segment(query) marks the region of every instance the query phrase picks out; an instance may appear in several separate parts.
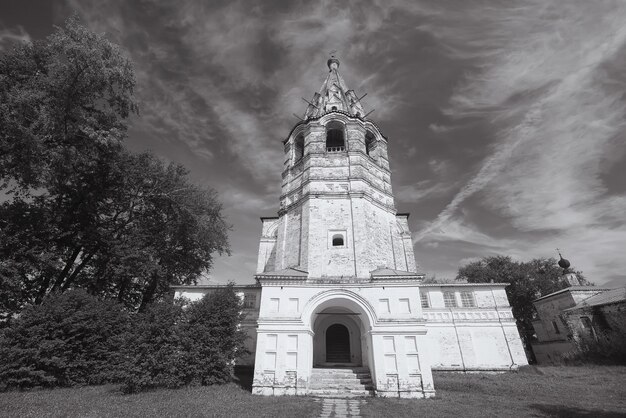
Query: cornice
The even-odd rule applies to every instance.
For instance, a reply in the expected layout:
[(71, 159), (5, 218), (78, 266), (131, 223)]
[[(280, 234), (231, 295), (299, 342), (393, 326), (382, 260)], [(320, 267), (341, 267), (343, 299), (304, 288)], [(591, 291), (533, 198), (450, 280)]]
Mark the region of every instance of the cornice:
[(313, 122), (321, 121), (323, 119), (327, 119), (327, 115), (335, 114), (338, 116), (344, 116), (339, 118), (341, 119), (352, 120), (361, 122), (365, 126), (369, 124), (374, 127), (378, 134), (380, 134), (381, 138), (388, 142), (388, 138), (384, 135), (379, 127), (376, 123), (369, 119), (363, 117), (359, 117), (352, 115), (348, 112), (340, 110), (332, 110), (324, 113), (318, 116), (314, 117), (310, 117), (297, 123), (292, 128), (287, 136), (282, 142), (284, 144), (290, 139), (297, 128), (302, 126), (304, 130), (307, 125)]

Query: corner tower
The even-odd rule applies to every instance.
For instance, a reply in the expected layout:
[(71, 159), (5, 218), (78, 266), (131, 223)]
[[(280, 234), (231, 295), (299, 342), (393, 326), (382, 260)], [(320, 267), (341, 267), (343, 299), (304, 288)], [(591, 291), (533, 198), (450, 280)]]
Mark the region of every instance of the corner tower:
[(415, 275), (417, 271), (408, 224), (408, 214), (397, 214), (392, 191), (386, 138), (373, 121), (368, 119), (356, 93), (348, 87), (338, 71), (339, 62), (334, 56), (328, 60), (329, 72), (319, 92), (309, 101), (302, 121), (295, 126), (284, 141), (284, 160), (279, 212), (277, 218), (263, 218), (263, 237), (260, 248), (257, 274), (294, 269), (306, 274), (309, 279), (342, 280), (368, 279), (382, 270), (393, 270), (402, 274)]

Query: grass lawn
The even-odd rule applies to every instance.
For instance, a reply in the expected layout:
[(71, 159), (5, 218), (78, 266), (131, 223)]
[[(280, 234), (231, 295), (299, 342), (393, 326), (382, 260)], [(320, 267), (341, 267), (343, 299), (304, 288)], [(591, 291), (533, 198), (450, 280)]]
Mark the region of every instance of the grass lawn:
[(376, 398), (370, 400), (360, 409), (363, 417), (404, 417), (415, 416), (438, 417), (456, 416), (469, 417), (537, 417), (549, 416), (558, 417), (626, 417), (626, 367), (582, 366), (580, 367), (527, 367), (516, 373), (496, 374), (435, 374), (435, 387), (438, 395), (433, 399), (417, 401), (413, 400)]
[[(549, 416), (566, 417), (626, 417), (626, 367), (554, 367), (528, 368), (517, 373), (503, 374), (435, 374), (437, 398), (426, 400), (368, 398), (361, 408), (363, 417), (403, 417), (418, 416), (441, 417), (451, 416), (476, 417), (507, 417)], [(266, 397), (254, 396), (234, 383), (222, 386), (200, 387), (178, 390), (161, 390), (134, 395), (123, 395), (115, 385), (78, 388), (0, 393), (0, 417), (148, 417), (163, 416), (179, 417), (200, 416), (239, 417), (317, 417), (321, 409), (321, 403), (310, 397)]]
[(297, 417), (317, 417), (322, 405), (313, 398), (303, 397), (265, 397), (253, 395), (232, 382), (231, 384), (206, 387), (196, 387), (177, 390), (161, 390), (132, 395), (122, 395), (117, 386), (107, 385), (68, 389), (41, 390), (26, 392), (16, 392), (0, 393), (0, 418), (16, 417), (194, 417), (270, 417), (274, 416)]

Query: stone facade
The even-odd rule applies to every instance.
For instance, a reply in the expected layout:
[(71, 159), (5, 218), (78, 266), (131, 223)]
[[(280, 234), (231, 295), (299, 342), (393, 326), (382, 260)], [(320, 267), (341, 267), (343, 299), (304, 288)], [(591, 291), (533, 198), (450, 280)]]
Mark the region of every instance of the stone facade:
[(609, 289), (592, 286), (584, 286), (574, 285), (537, 299), (534, 303), (538, 318), (532, 322), (537, 340), (532, 345), (538, 364), (557, 364), (561, 362), (562, 357), (574, 354), (582, 347), (589, 349), (595, 346), (602, 350), (609, 351), (620, 351), (626, 341), (626, 289)]
[(623, 362), (623, 357), (626, 353), (626, 289), (620, 288), (609, 292), (622, 294), (620, 299), (597, 303), (591, 301), (587, 303), (584, 302), (563, 312), (563, 318), (570, 332), (572, 341), (579, 347), (590, 350), (596, 350), (609, 357), (621, 356)]
[[(333, 57), (329, 61), (329, 74), (320, 92), (315, 94), (302, 121), (295, 126), (283, 142), (284, 159), (278, 216), (261, 218), (262, 222), (255, 286), (237, 288), (245, 301), (254, 298), (256, 305), (246, 304), (250, 314), (243, 326), (249, 334), (254, 356), (240, 361), (254, 366), (253, 393), (264, 395), (319, 394), (320, 382), (314, 381), (321, 368), (354, 368), (371, 382), (371, 390), (378, 396), (421, 398), (435, 395), (431, 370), (508, 370), (527, 363), (504, 290), (505, 284), (460, 285), (422, 285), (423, 275), (415, 261), (407, 214), (397, 214), (393, 196), (386, 138), (372, 121), (366, 118), (354, 90), (349, 90), (337, 70), (339, 63)], [(177, 287), (177, 296), (188, 296), (193, 289), (195, 297), (211, 288)]]

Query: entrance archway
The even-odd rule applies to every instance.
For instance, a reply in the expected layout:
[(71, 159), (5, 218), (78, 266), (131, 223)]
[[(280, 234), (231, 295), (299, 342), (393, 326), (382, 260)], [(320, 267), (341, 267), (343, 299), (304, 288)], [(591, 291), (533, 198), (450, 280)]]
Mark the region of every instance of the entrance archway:
[[(368, 368), (373, 362), (370, 331), (374, 318), (374, 311), (367, 301), (354, 292), (342, 289), (333, 289), (318, 294), (305, 305), (302, 315), (305, 325), (309, 327), (312, 333), (312, 355), (311, 362), (313, 367), (363, 367)], [(338, 359), (331, 354), (331, 363), (327, 357), (327, 332), (331, 326), (339, 324), (343, 327), (343, 337), (338, 334), (338, 327), (330, 331), (330, 335), (334, 341), (338, 336), (340, 341), (345, 341), (345, 330), (347, 330), (349, 339), (349, 362), (345, 362), (345, 349), (340, 351), (342, 357)], [(331, 349), (334, 342), (329, 342)], [(333, 360), (342, 360), (337, 363)]]
[(363, 346), (364, 342), (360, 314), (341, 307), (330, 307), (319, 312), (313, 326), (314, 333), (313, 346), (313, 365), (320, 367), (339, 366), (359, 366), (363, 364), (362, 354), (364, 350)]
[(326, 333), (326, 363), (350, 363), (351, 361), (350, 337), (348, 329), (344, 325), (336, 323), (327, 328)]

